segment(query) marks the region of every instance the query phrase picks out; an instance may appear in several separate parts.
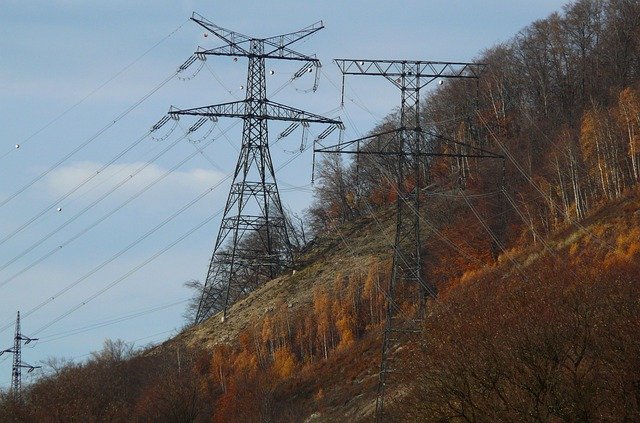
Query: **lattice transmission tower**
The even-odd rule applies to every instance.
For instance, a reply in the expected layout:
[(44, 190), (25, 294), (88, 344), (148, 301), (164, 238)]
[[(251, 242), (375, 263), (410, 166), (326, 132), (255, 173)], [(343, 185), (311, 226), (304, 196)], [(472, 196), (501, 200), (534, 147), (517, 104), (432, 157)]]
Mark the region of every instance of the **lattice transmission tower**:
[(11, 385), (11, 394), (15, 400), (21, 400), (21, 389), (22, 369), (24, 368), (28, 369), (28, 373), (30, 373), (36, 369), (41, 368), (41, 366), (33, 366), (22, 361), (22, 356), (21, 352), (22, 346), (22, 342), (28, 344), (33, 341), (35, 341), (39, 338), (31, 338), (26, 336), (21, 333), (20, 322), (20, 314), (18, 310), (17, 315), (15, 328), (14, 343), (13, 347), (0, 351), (0, 356), (5, 353), (9, 353), (13, 354), (12, 376)]
[(197, 49), (197, 57), (217, 56), (248, 57), (248, 68), (245, 100), (188, 109), (171, 109), (169, 114), (174, 117), (189, 115), (201, 116), (216, 119), (223, 116), (243, 119), (241, 148), (240, 152), (197, 312), (195, 322), (199, 323), (220, 310), (225, 320), (230, 304), (263, 282), (276, 276), (278, 272), (294, 262), (284, 213), (279, 194), (269, 148), (268, 120), (288, 121), (306, 127), (310, 123), (316, 123), (341, 126), (341, 120), (328, 118), (271, 101), (267, 97), (265, 61), (269, 59), (301, 61), (306, 63), (299, 73), (320, 66), (319, 60), (313, 56), (305, 55), (290, 49), (291, 45), (313, 34), (324, 27), (321, 21), (299, 31), (266, 38), (254, 38), (221, 27), (194, 13), (191, 19), (224, 42), (222, 46), (212, 49)]
[[(395, 181), (390, 181), (397, 194), (396, 209), (396, 222), (391, 275), (386, 294), (386, 314), (376, 401), (376, 420), (383, 420), (386, 389), (394, 372), (391, 350), (407, 339), (407, 335), (418, 332), (417, 324), (424, 315), (427, 297), (436, 297), (435, 285), (423, 278), (420, 233), (421, 190), (424, 185), (428, 157), (480, 158), (503, 159), (501, 155), (467, 143), (451, 139), (426, 128), (421, 123), (420, 90), (431, 82), (445, 78), (478, 79), (485, 68), (485, 64), (424, 61), (387, 60), (335, 59), (343, 75), (343, 97), (344, 93), (344, 79), (346, 75), (383, 76), (401, 91), (401, 100), (399, 126), (390, 130), (360, 138), (314, 149), (314, 153), (355, 154), (358, 159), (362, 154), (395, 159)], [(417, 313), (409, 314), (400, 305), (408, 302), (418, 303)], [(407, 283), (413, 290), (398, 290), (399, 283)], [(418, 296), (413, 299), (399, 296)]]

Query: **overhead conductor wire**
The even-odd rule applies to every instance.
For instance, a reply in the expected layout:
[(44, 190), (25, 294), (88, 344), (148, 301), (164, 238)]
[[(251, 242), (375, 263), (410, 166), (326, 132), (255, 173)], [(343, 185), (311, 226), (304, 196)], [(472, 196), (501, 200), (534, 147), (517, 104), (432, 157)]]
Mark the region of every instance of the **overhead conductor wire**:
[[(225, 210), (221, 208), (211, 215), (200, 222), (178, 238), (171, 242), (139, 264), (134, 267), (104, 287), (54, 319), (38, 329), (33, 333), (37, 334), (73, 313), (135, 273), (196, 232), (221, 214)], [(234, 175), (230, 174), (192, 200), (140, 238), (132, 243), (100, 265), (60, 291), (52, 297), (44, 301), (39, 305), (25, 313), (25, 317), (31, 314), (71, 288), (90, 276), (127, 251), (161, 227), (198, 202), (232, 177)], [(275, 170), (277, 171), (281, 170), (302, 154), (302, 151), (297, 155), (292, 157)], [(0, 328), (0, 332), (6, 330), (10, 325)]]
[[(0, 202), (0, 207), (2, 207), (21, 194), (69, 159), (106, 132), (118, 122), (139, 106), (169, 82), (181, 72), (183, 71), (184, 63), (170, 75), (134, 103), (127, 108), (99, 130), (48, 168), (12, 194)], [(190, 58), (185, 63), (189, 62)]]
[[(167, 218), (136, 240), (107, 260), (99, 265), (83, 276), (65, 287), (49, 298), (25, 313), (25, 317), (31, 314), (83, 281), (116, 259), (155, 232), (203, 198), (232, 176), (228, 174), (225, 178), (184, 206), (172, 215)], [(222, 212), (220, 211), (199, 224), (181, 237), (129, 272), (86, 301), (77, 305), (75, 308), (59, 318), (61, 319), (84, 305), (89, 301), (93, 299), (134, 273), (192, 234)], [(199, 148), (180, 164), (191, 158), (200, 152), (214, 140), (211, 141)], [(298, 155), (292, 157), (276, 170), (279, 170), (290, 163), (304, 151), (300, 151)], [(60, 249), (56, 248), (38, 261), (38, 263)], [(0, 332), (7, 329), (11, 323), (0, 328)], [(290, 80), (277, 90), (278, 92), (291, 82)], [(23, 269), (22, 273), (29, 269)], [(36, 264), (34, 262), (29, 268)]]
[(74, 109), (80, 105), (85, 101), (124, 73), (146, 56), (152, 51), (180, 30), (189, 20), (187, 19), (176, 28), (145, 51), (133, 61), (128, 64), (114, 75), (71, 106), (66, 109), (35, 132), (30, 135), (12, 148), (8, 150), (0, 156), (0, 160), (7, 156), (19, 148), (44, 131)]

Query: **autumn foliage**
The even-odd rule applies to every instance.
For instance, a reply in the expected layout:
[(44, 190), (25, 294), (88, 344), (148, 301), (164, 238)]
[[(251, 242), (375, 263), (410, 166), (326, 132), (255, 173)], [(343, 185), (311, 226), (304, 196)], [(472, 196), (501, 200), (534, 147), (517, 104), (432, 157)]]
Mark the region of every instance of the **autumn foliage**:
[[(423, 278), (438, 289), (438, 298), (428, 302), (420, 333), (407, 344), (394, 346), (401, 384), (389, 387), (389, 408), (400, 421), (640, 421), (640, 410), (640, 191), (640, 3), (628, 0), (580, 0), (520, 31), (512, 40), (486, 50), (477, 61), (489, 64), (477, 87), (464, 80), (449, 81), (433, 91), (421, 103), (425, 127), (460, 143), (442, 146), (442, 153), (461, 152), (460, 142), (502, 154), (505, 160), (437, 158), (419, 163), (419, 172), (396, 181), (396, 158), (369, 156), (350, 163), (334, 156), (319, 163), (314, 203), (307, 216), (317, 238), (303, 254), (299, 271), (313, 268), (304, 281), (284, 275), (276, 282), (306, 284), (304, 300), (281, 298), (265, 307), (256, 298), (252, 316), (229, 337), (196, 337), (189, 329), (165, 345), (139, 352), (106, 349), (83, 363), (67, 363), (25, 389), (24, 405), (0, 392), (0, 421), (154, 421), (277, 422), (372, 420), (391, 267), (394, 215), (399, 190), (405, 194), (419, 187)], [(399, 310), (413, 316), (415, 288), (401, 283), (398, 288)], [(378, 133), (397, 127), (398, 115), (390, 114), (371, 132)], [(389, 140), (379, 138), (361, 148), (377, 148)]]

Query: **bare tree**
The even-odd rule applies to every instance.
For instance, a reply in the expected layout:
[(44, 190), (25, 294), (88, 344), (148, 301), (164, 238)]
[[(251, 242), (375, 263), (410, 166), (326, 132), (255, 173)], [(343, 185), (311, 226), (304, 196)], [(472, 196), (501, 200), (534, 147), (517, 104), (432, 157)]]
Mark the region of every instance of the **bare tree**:
[(93, 360), (98, 362), (115, 363), (124, 361), (130, 358), (134, 355), (134, 345), (125, 341), (120, 339), (112, 340), (108, 338), (103, 342), (103, 347), (100, 351), (91, 353)]

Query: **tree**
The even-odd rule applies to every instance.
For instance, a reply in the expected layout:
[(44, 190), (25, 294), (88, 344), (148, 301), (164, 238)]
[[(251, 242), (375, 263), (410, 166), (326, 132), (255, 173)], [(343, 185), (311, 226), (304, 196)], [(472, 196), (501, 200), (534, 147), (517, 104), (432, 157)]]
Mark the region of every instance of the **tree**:
[(196, 320), (197, 315), (204, 288), (204, 286), (199, 280), (193, 279), (188, 281), (184, 282), (183, 286), (191, 292), (191, 296), (188, 301), (184, 311), (182, 315), (186, 322), (186, 326), (190, 326), (194, 324)]
[(636, 182), (640, 181), (640, 96), (632, 87), (628, 87), (620, 92), (618, 103), (618, 116), (621, 123), (626, 130), (626, 136), (628, 144), (628, 153), (631, 163), (633, 179)]
[(120, 339), (112, 340), (108, 338), (103, 342), (103, 347), (100, 351), (91, 353), (92, 357), (96, 362), (113, 363), (121, 362), (133, 357), (135, 351), (134, 349), (134, 345), (125, 341)]
[(314, 190), (314, 201), (308, 212), (311, 226), (315, 233), (319, 233), (322, 229), (334, 227), (337, 222), (344, 222), (353, 216), (355, 212), (353, 201), (354, 190), (350, 176), (344, 168), (340, 155), (336, 154), (331, 154), (322, 158), (317, 168), (316, 184)]
[(296, 361), (295, 357), (291, 351), (288, 347), (282, 347), (277, 349), (274, 353), (273, 364), (273, 369), (277, 376), (282, 379), (286, 379), (292, 375), (295, 369), (296, 365)]

